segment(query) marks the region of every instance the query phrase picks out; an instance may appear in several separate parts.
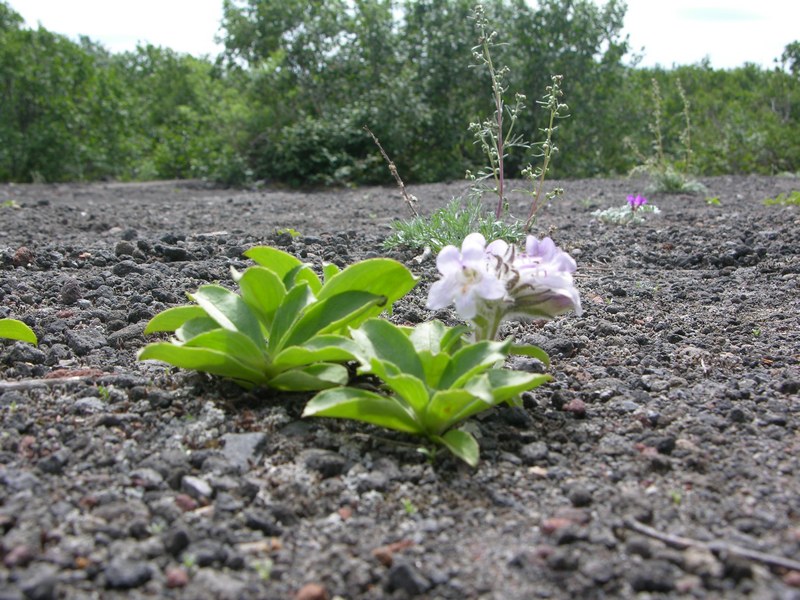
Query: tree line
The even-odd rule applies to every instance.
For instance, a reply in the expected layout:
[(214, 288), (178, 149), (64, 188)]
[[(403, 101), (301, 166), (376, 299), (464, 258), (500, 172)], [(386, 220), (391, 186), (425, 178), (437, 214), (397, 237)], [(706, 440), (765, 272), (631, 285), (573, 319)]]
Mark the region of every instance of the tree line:
[[(31, 182), (202, 178), (230, 185), (262, 180), (297, 185), (383, 183), (391, 181), (383, 159), (363, 126), (374, 132), (406, 181), (427, 182), (457, 179), (483, 163), (468, 124), (485, 118), (493, 112), (490, 75), (475, 66), (476, 26), (471, 17), (475, 0), (226, 0), (220, 31), (225, 50), (217, 57), (195, 57), (146, 44), (131, 52), (112, 53), (86, 37), (76, 41), (43, 28), (29, 29), (6, 1), (0, 3), (0, 181)], [(497, 33), (493, 58), (497, 68), (505, 68), (509, 105), (517, 92), (527, 96), (516, 127), (527, 139), (537, 139), (549, 116), (537, 104), (554, 74), (561, 74), (570, 117), (559, 122), (556, 139), (560, 151), (553, 161), (551, 176), (565, 178), (625, 175), (652, 151), (654, 113), (653, 80), (660, 91), (659, 122), (664, 150), (678, 161), (684, 151), (687, 101), (691, 120), (691, 167), (697, 175), (798, 172), (800, 164), (800, 46), (790, 44), (771, 70), (751, 64), (728, 70), (713, 69), (708, 62), (669, 68), (643, 68), (622, 63), (629, 47), (622, 33), (626, 4), (617, 0), (598, 5), (590, 0), (484, 0), (485, 10)], [(531, 157), (511, 154), (506, 161), (512, 176)]]

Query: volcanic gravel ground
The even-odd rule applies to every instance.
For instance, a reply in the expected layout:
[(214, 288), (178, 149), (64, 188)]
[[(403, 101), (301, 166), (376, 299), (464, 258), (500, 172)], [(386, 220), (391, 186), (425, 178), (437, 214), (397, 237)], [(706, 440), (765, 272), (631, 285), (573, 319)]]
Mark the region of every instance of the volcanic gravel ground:
[[(481, 462), (475, 470), (442, 453), (433, 466), (414, 450), (413, 439), (356, 423), (299, 418), (308, 395), (243, 390), (219, 379), (135, 359), (147, 321), (162, 309), (187, 302), (185, 294), (210, 281), (232, 286), (230, 267), (247, 268), (241, 252), (257, 244), (276, 245), (317, 266), (328, 260), (343, 266), (367, 257), (389, 255), (409, 265), (421, 282), (396, 308), (392, 320), (414, 324), (435, 316), (455, 324), (454, 312), (425, 310), (425, 296), (436, 275), (433, 258), (417, 264), (411, 251), (382, 251), (390, 221), (408, 214), (394, 187), (305, 192), (220, 190), (192, 183), (0, 186), (0, 317), (22, 318), (38, 334), (39, 347), (0, 340), (0, 599), (97, 598), (347, 598), (529, 599), (534, 598), (800, 598), (800, 208), (763, 205), (762, 200), (800, 187), (794, 178), (725, 177), (702, 180), (721, 205), (708, 205), (702, 196), (650, 196), (662, 212), (639, 226), (602, 225), (590, 216), (593, 210), (622, 204), (641, 182), (622, 180), (562, 181), (566, 195), (541, 214), (537, 228), (576, 258), (584, 315), (567, 315), (548, 323), (509, 324), (504, 333), (549, 351), (554, 381), (525, 396), (525, 409), (499, 408), (473, 421), (481, 446)], [(429, 213), (465, 190), (462, 183), (413, 187), (424, 212)], [(530, 359), (513, 358), (514, 368), (538, 368)], [(512, 212), (525, 214), (523, 199), (513, 198)]]

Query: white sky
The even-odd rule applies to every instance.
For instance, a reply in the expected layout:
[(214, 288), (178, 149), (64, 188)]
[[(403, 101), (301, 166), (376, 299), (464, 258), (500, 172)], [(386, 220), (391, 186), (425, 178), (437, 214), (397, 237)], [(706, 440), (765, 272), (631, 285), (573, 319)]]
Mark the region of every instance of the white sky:
[[(643, 54), (642, 66), (660, 65), (666, 68), (697, 63), (708, 55), (714, 68), (724, 69), (738, 67), (748, 61), (770, 69), (787, 44), (800, 39), (800, 3), (795, 0), (628, 0), (624, 33), (629, 34), (632, 49)], [(135, 49), (137, 42), (163, 46), (195, 55), (207, 54), (215, 57), (222, 47), (214, 42), (222, 15), (222, 0), (6, 0), (26, 21), (28, 27), (42, 26), (75, 39), (82, 33), (115, 52)]]

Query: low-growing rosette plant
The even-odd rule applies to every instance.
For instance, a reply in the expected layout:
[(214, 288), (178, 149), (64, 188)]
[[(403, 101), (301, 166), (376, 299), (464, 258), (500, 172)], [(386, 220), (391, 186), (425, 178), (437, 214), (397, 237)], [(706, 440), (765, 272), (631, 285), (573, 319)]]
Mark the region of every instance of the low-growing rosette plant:
[(0, 338), (22, 341), (35, 345), (37, 344), (37, 337), (31, 328), (23, 322), (16, 319), (8, 318), (2, 318), (0, 321)]
[(644, 222), (643, 214), (648, 213), (658, 214), (661, 211), (653, 204), (649, 203), (647, 198), (639, 194), (631, 194), (627, 196), (625, 205), (595, 211), (591, 214), (601, 222), (621, 225), (626, 224), (639, 224)]
[[(470, 417), (503, 403), (519, 405), (521, 393), (535, 388), (552, 378), (548, 375), (500, 368), (510, 352), (524, 353), (548, 363), (548, 356), (541, 350), (532, 346), (512, 346), (512, 340), (471, 342), (466, 339), (466, 326), (448, 327), (438, 320), (426, 322), (413, 328), (401, 327), (383, 319), (369, 319), (351, 333), (359, 373), (374, 375), (381, 382), (376, 386), (352, 386), (327, 389), (318, 393), (305, 407), (304, 416), (334, 417), (358, 420), (401, 432), (423, 436), (435, 445), (442, 445), (471, 466), (476, 466), (479, 456), (479, 445), (472, 433), (457, 427)], [(425, 452), (432, 456), (436, 453), (425, 447)]]
[(311, 391), (346, 384), (350, 376), (343, 363), (355, 360), (356, 347), (348, 335), (349, 329), (386, 310), (415, 286), (416, 280), (407, 268), (390, 258), (373, 258), (353, 264), (343, 270), (332, 264), (324, 265), (322, 280), (309, 266), (290, 254), (268, 246), (257, 246), (244, 253), (257, 264), (242, 272), (232, 269), (232, 275), (240, 290), (238, 294), (220, 285), (204, 285), (187, 297), (195, 303), (167, 309), (150, 320), (144, 333), (174, 332), (174, 339), (147, 344), (138, 354), (139, 360), (156, 359), (181, 368), (197, 370), (232, 379), (244, 387), (265, 386), (288, 391)]
[(550, 237), (541, 240), (531, 235), (527, 236), (525, 249), (521, 250), (502, 240), (496, 240), (487, 245), (484, 237), (477, 232), (466, 236), (460, 249), (454, 246), (445, 246), (437, 256), (437, 268), (442, 276), (429, 290), (428, 309), (436, 310), (454, 304), (457, 313), (470, 324), (476, 340), (495, 340), (503, 321), (511, 319), (550, 319), (570, 311), (581, 314), (580, 296), (574, 285), (572, 273), (576, 270), (576, 263), (571, 256), (557, 247)]

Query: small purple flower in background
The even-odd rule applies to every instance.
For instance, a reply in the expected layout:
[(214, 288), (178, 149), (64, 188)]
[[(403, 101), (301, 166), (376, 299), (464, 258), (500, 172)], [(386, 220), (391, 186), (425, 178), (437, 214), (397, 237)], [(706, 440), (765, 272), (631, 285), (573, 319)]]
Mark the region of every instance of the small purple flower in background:
[(632, 211), (634, 211), (648, 202), (647, 198), (638, 194), (634, 195), (632, 194), (627, 196), (627, 201), (630, 206)]
[(485, 239), (480, 233), (472, 233), (464, 239), (461, 250), (451, 245), (442, 248), (437, 257), (437, 268), (443, 277), (430, 288), (427, 307), (433, 310), (443, 308), (454, 302), (457, 311), (463, 318), (469, 320), (476, 316), (479, 302), (483, 300), (496, 301), (502, 299), (506, 293), (506, 285), (496, 277), (496, 273), (490, 268), (489, 257), (486, 251)]

